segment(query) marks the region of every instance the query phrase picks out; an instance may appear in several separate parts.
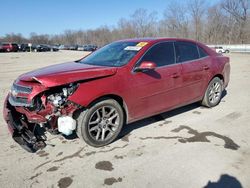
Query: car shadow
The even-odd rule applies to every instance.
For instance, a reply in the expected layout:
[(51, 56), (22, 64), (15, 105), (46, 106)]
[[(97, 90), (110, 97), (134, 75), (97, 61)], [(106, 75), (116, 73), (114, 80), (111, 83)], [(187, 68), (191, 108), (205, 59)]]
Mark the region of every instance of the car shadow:
[(134, 130), (150, 125), (150, 124), (159, 122), (164, 120), (165, 119), (181, 114), (186, 112), (189, 111), (193, 110), (200, 107), (201, 105), (198, 103), (195, 103), (182, 107), (166, 112), (150, 117), (145, 119), (141, 120), (135, 122), (124, 126), (122, 130), (118, 139), (120, 139), (129, 134)]
[(238, 179), (234, 177), (226, 174), (223, 174), (217, 182), (211, 182), (210, 180), (204, 188), (242, 188), (242, 187), (241, 183), (237, 180)]
[[(127, 125), (123, 127), (123, 128), (117, 139), (115, 141), (119, 140), (123, 138), (131, 132), (136, 129), (137, 129), (150, 125), (150, 124), (165, 120), (166, 119), (192, 110), (202, 107), (203, 106), (199, 103), (201, 102), (197, 102), (195, 103), (178, 108), (173, 110), (156, 115), (142, 120), (137, 121), (133, 123)], [(75, 132), (74, 133), (68, 136), (62, 134), (63, 137), (67, 140), (73, 140), (78, 138), (78, 137)], [(225, 89), (222, 94), (222, 99), (227, 95), (227, 91)]]
[[(176, 109), (162, 113), (148, 118), (140, 120), (130, 124), (124, 126), (120, 134), (117, 139), (118, 140), (123, 138), (127, 135), (134, 130), (147, 126), (153, 123), (156, 123), (160, 121), (164, 121), (165, 119), (170, 118), (177, 115), (193, 110), (199, 108), (206, 108), (201, 105), (200, 102), (196, 102)], [(225, 89), (222, 94), (222, 99), (227, 95), (227, 91)]]
[(223, 99), (227, 94), (227, 90), (223, 90), (221, 99)]
[(145, 73), (145, 74), (156, 79), (161, 79), (161, 75), (157, 72), (153, 70), (149, 70), (143, 73)]

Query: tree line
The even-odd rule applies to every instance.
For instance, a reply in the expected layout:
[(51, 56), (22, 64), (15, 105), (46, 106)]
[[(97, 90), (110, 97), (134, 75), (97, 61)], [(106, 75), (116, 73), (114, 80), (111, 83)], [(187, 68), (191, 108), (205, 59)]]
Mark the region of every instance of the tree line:
[(159, 20), (157, 17), (158, 13), (143, 9), (138, 9), (128, 18), (121, 18), (118, 22), (115, 27), (103, 26), (96, 29), (82, 30), (66, 30), (61, 34), (54, 35), (30, 33), (30, 37), (23, 37), (22, 34), (10, 33), (0, 38), (0, 42), (14, 42), (21, 43), (30, 42), (36, 44), (62, 44), (66, 45), (83, 44), (95, 44), (99, 46), (102, 46), (113, 41), (128, 38), (153, 37), (175, 37), (188, 38), (209, 44), (245, 44), (250, 43), (250, 17), (249, 12), (250, 0), (221, 0), (217, 3), (212, 5), (209, 0), (189, 0), (186, 4), (181, 1), (175, 1), (168, 5), (163, 13), (163, 17)]

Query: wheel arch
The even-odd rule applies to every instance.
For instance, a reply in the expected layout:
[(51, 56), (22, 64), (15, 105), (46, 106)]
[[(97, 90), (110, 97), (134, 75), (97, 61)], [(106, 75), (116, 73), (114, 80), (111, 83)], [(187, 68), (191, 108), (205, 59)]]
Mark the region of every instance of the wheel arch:
[(220, 78), (224, 83), (224, 76), (221, 74), (217, 74), (215, 75), (210, 79), (209, 84), (211, 81), (212, 80), (216, 77)]
[(224, 76), (221, 74), (216, 74), (210, 78), (205, 86), (204, 85), (203, 92), (203, 99), (205, 94), (207, 88), (212, 80), (217, 77), (223, 81), (223, 85), (224, 83)]
[(97, 103), (100, 101), (107, 99), (112, 99), (118, 102), (120, 105), (123, 111), (124, 115), (124, 122), (126, 122), (127, 124), (128, 118), (128, 108), (126, 104), (126, 103), (121, 96), (114, 94), (108, 94), (101, 96), (95, 99), (91, 102), (89, 104), (87, 107), (88, 108)]

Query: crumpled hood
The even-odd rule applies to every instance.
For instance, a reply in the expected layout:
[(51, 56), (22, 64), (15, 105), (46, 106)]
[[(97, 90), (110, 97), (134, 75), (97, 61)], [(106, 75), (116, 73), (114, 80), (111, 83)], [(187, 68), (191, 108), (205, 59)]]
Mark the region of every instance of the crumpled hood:
[(66, 63), (55, 65), (50, 66), (32, 71), (24, 74), (19, 77), (18, 79), (22, 81), (36, 81), (40, 83), (46, 87), (52, 87), (67, 84), (78, 81), (103, 77), (114, 75), (116, 73), (117, 69), (116, 67), (112, 67), (98, 66), (84, 64), (73, 62), (68, 62), (70, 63)]

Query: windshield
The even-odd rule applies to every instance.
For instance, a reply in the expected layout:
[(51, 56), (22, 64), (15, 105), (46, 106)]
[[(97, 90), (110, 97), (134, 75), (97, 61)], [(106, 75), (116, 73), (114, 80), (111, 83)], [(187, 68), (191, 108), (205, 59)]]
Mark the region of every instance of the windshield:
[(85, 58), (80, 61), (80, 63), (88, 64), (93, 65), (108, 66), (112, 66), (119, 67), (124, 65), (128, 63), (138, 52), (142, 47), (141, 43), (135, 42), (115, 42), (105, 46), (99, 50), (91, 54)]

